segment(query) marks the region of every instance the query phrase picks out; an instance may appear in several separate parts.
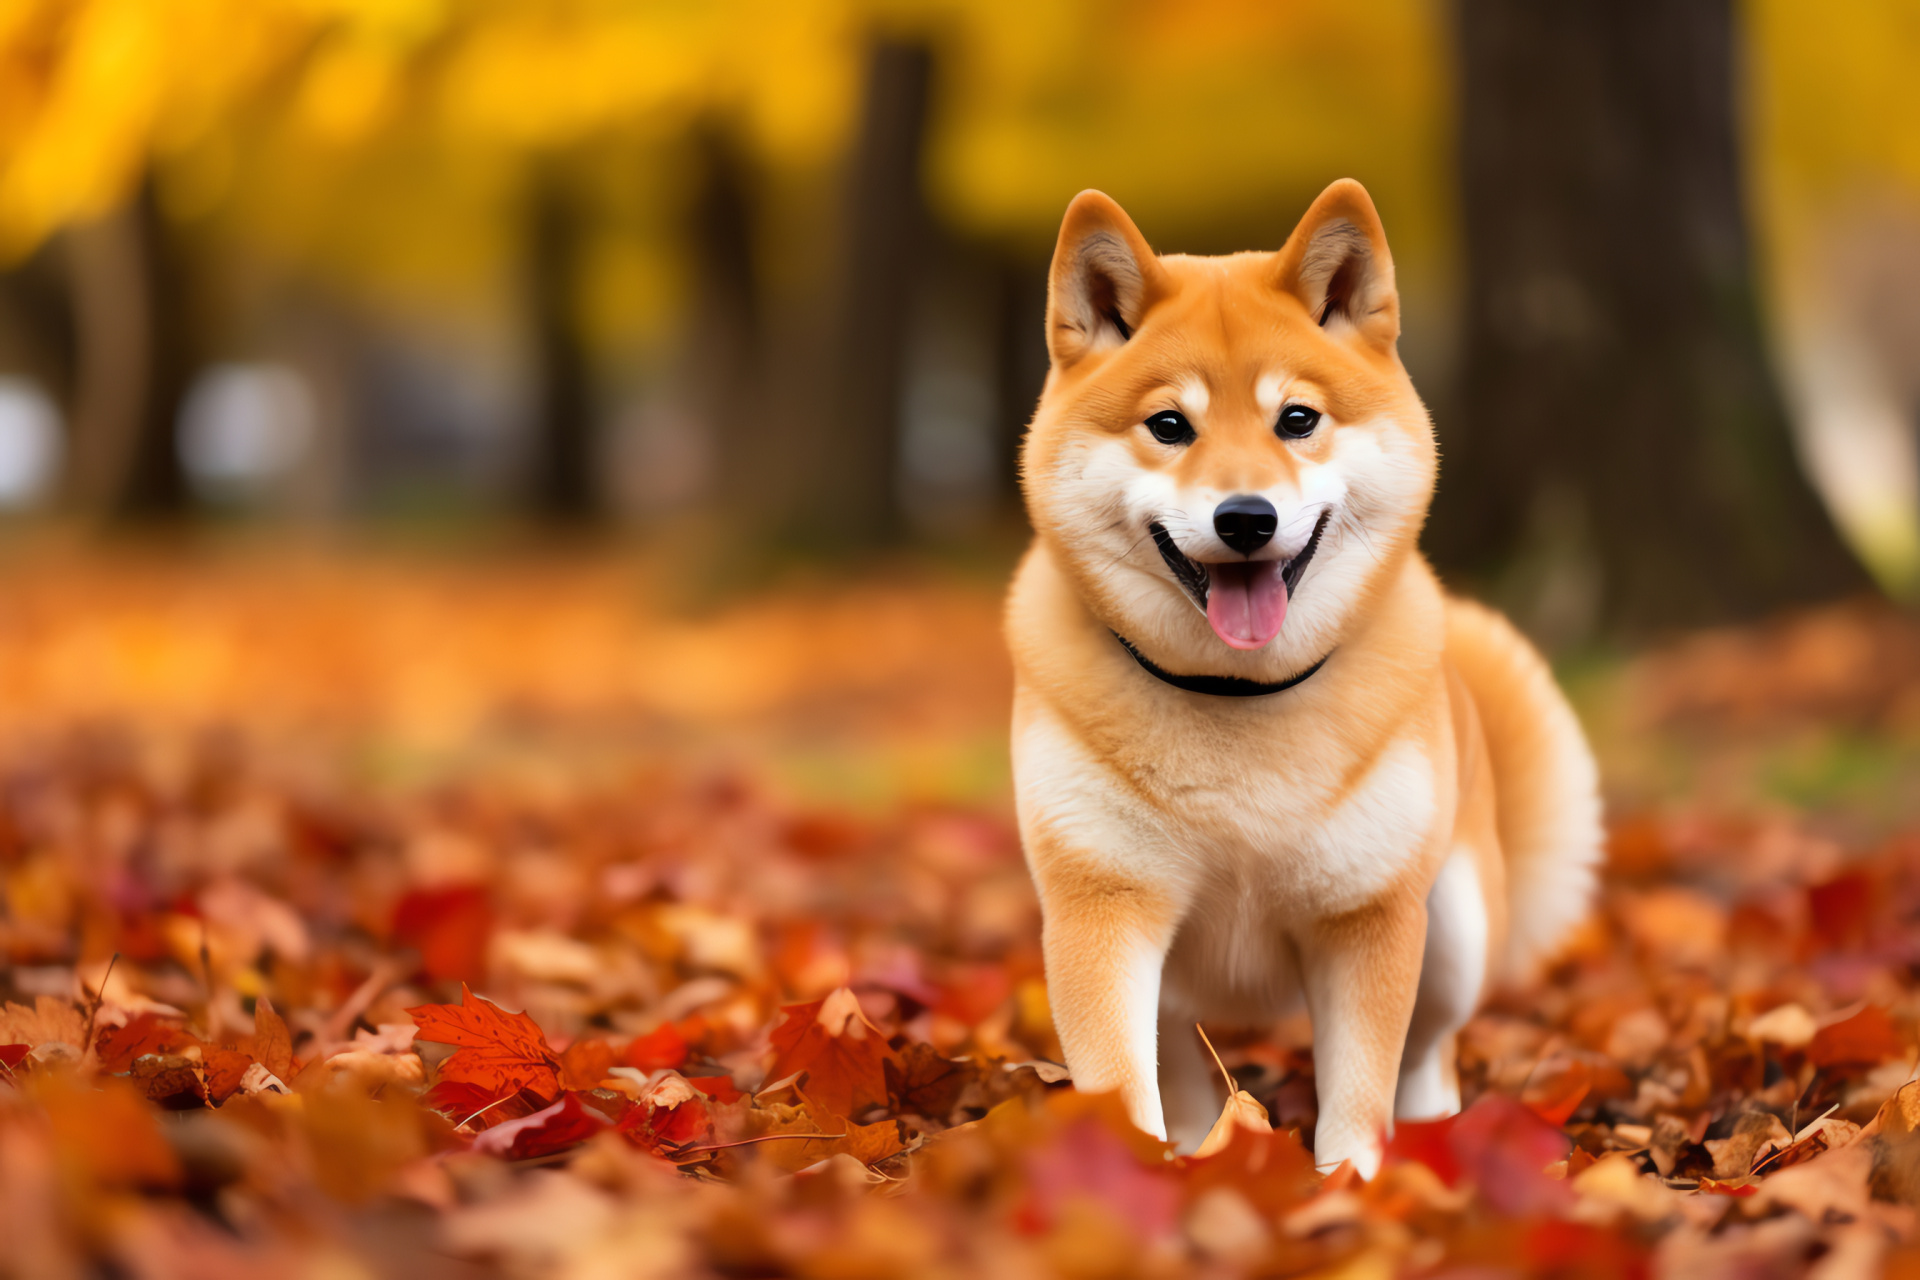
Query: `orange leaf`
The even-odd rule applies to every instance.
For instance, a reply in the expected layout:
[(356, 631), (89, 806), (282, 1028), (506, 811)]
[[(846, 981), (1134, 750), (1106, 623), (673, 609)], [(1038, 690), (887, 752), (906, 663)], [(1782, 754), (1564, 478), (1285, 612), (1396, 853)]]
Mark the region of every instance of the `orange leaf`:
[(91, 1089), (62, 1081), (42, 1092), (39, 1099), (47, 1115), (59, 1157), (102, 1186), (176, 1187), (182, 1177), (178, 1157), (163, 1135), (153, 1111), (135, 1088), (122, 1081), (108, 1080)]
[(143, 1055), (174, 1052), (198, 1042), (178, 1024), (162, 1021), (153, 1013), (142, 1013), (124, 1025), (101, 1032), (96, 1039), (96, 1048), (102, 1070), (110, 1074), (121, 1074), (129, 1070), (134, 1060)]
[(846, 1153), (863, 1164), (872, 1165), (897, 1154), (905, 1148), (905, 1143), (901, 1136), (899, 1120), (885, 1120), (874, 1124), (862, 1125), (849, 1122), (844, 1140)]
[(237, 1091), (246, 1072), (255, 1060), (248, 1053), (228, 1047), (210, 1047), (205, 1052), (203, 1060), (206, 1076), (206, 1086), (209, 1097), (217, 1104), (223, 1102)]
[(626, 1064), (643, 1071), (649, 1071), (665, 1068), (677, 1069), (687, 1060), (689, 1049), (688, 1041), (672, 1023), (664, 1023), (648, 1034), (636, 1037), (628, 1043), (623, 1055)]
[(418, 1040), (457, 1046), (456, 1052), (440, 1064), (439, 1079), (474, 1085), (498, 1097), (522, 1088), (544, 1099), (552, 1099), (559, 1093), (561, 1064), (537, 1024), (523, 1013), (511, 1013), (473, 994), (463, 982), (461, 1005), (424, 1005), (406, 1010), (416, 1023)]
[(1808, 1060), (1819, 1068), (1843, 1064), (1875, 1065), (1902, 1054), (1904, 1047), (1886, 1010), (1879, 1005), (1868, 1005), (1849, 1018), (1818, 1029), (1808, 1047)]
[(606, 1077), (616, 1060), (613, 1050), (606, 1040), (598, 1038), (588, 1038), (574, 1041), (561, 1056), (564, 1081), (569, 1088), (584, 1091), (591, 1091)]
[(1548, 1124), (1557, 1128), (1563, 1126), (1591, 1091), (1593, 1086), (1592, 1071), (1585, 1062), (1574, 1058), (1562, 1071), (1530, 1083), (1522, 1098), (1523, 1103)]
[(1276, 1216), (1304, 1201), (1313, 1190), (1314, 1174), (1312, 1158), (1292, 1132), (1262, 1132), (1236, 1125), (1223, 1149), (1204, 1159), (1194, 1159), (1188, 1167), (1186, 1190), (1189, 1198), (1195, 1200), (1214, 1188), (1229, 1187), (1252, 1203), (1263, 1215)]
[(257, 1000), (254, 1012), (255, 1025), (253, 1057), (272, 1074), (284, 1081), (292, 1078), (292, 1043), (290, 1031), (267, 997), (262, 995)]
[(735, 1102), (746, 1095), (737, 1087), (730, 1076), (713, 1076), (711, 1077), (689, 1077), (688, 1083), (718, 1103)]
[(877, 1028), (865, 1017), (852, 990), (842, 987), (820, 1001), (785, 1007), (786, 1020), (770, 1036), (777, 1055), (768, 1079), (779, 1080), (804, 1070), (808, 1076), (805, 1089), (807, 1097), (833, 1116), (849, 1117), (874, 1106), (885, 1105), (887, 1097), (885, 1065), (894, 1055)]

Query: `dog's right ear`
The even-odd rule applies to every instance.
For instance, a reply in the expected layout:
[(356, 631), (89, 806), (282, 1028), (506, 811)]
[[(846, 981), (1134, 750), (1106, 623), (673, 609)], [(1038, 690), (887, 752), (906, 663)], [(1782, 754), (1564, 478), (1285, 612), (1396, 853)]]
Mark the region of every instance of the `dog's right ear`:
[(1087, 189), (1072, 201), (1063, 221), (1051, 267), (1047, 316), (1047, 344), (1055, 368), (1067, 368), (1095, 352), (1114, 349), (1127, 342), (1160, 292), (1160, 270), (1156, 256), (1122, 208), (1102, 192)]

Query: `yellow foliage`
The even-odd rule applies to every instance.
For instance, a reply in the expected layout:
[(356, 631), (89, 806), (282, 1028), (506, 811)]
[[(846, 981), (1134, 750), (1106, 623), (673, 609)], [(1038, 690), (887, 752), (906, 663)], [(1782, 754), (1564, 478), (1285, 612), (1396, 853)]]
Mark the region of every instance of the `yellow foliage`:
[[(0, 0), (0, 262), (19, 257), (63, 225), (107, 213), (151, 170), (176, 216), (235, 210), (250, 234), (326, 272), (346, 266), (383, 281), (417, 274), (445, 284), (495, 270), (529, 151), (591, 156), (589, 168), (642, 167), (659, 187), (675, 181), (673, 142), (703, 119), (731, 129), (773, 173), (815, 181), (841, 155), (856, 120), (867, 45), (877, 33), (926, 39), (938, 52), (927, 183), (943, 216), (977, 233), (1042, 245), (1074, 190), (1097, 184), (1119, 197), (1167, 248), (1216, 249), (1278, 240), (1290, 210), (1331, 177), (1353, 173), (1375, 191), (1406, 265), (1441, 264), (1449, 257), (1452, 173), (1450, 60), (1440, 0), (807, 0), (722, 0), (696, 5), (644, 0)], [(1902, 0), (1862, 0), (1839, 9), (1750, 0), (1756, 159), (1769, 224), (1786, 228), (1831, 193), (1880, 182), (1920, 191), (1920, 117), (1910, 109), (1909, 73), (1920, 59), (1920, 12)], [(666, 277), (651, 250), (612, 263), (661, 298)], [(639, 218), (641, 237), (667, 235), (658, 211)]]

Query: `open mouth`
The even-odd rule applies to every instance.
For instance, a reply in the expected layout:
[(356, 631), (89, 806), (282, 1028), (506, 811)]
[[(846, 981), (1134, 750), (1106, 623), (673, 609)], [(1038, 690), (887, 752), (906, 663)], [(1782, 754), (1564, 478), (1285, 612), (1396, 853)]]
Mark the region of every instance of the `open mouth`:
[(1229, 646), (1247, 651), (1265, 646), (1280, 632), (1290, 599), (1319, 545), (1331, 511), (1323, 511), (1306, 545), (1287, 561), (1197, 562), (1184, 554), (1161, 523), (1153, 522), (1149, 529), (1163, 558), (1176, 579), (1206, 615), (1215, 633)]

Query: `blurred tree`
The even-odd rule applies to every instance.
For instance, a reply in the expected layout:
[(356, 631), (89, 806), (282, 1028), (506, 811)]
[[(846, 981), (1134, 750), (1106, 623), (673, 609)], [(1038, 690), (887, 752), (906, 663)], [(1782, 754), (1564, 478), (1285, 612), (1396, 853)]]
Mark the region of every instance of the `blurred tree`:
[(781, 504), (786, 489), (778, 422), (761, 408), (763, 283), (755, 264), (756, 205), (748, 160), (737, 143), (724, 129), (710, 123), (698, 129), (694, 140), (699, 168), (696, 191), (685, 233), (690, 249), (692, 280), (683, 375), (692, 413), (714, 436), (715, 471), (726, 478), (728, 490), (721, 498), (732, 518), (750, 521)]
[(186, 510), (190, 495), (175, 432), (193, 376), (204, 356), (204, 297), (196, 296), (194, 250), (165, 213), (150, 173), (128, 205), (109, 217), (74, 228), (68, 244), (76, 358), (71, 413), (74, 426), (67, 490), (77, 508), (96, 515), (143, 521), (176, 519)]
[(899, 421), (908, 309), (925, 227), (921, 177), (932, 60), (924, 45), (883, 38), (874, 42), (841, 216), (840, 274), (833, 292), (833, 345), (826, 368), (831, 386), (819, 402), (797, 494), (798, 529), (827, 543), (852, 544), (879, 542), (898, 532), (899, 521), (895, 503)]
[(75, 358), (71, 318), (72, 290), (62, 245), (43, 245), (40, 250), (10, 267), (0, 269), (0, 372), (31, 377), (70, 415)]
[(577, 298), (583, 235), (581, 202), (560, 157), (538, 157), (531, 165), (527, 214), (527, 317), (530, 324), (534, 415), (529, 486), (532, 511), (549, 522), (564, 525), (591, 524), (601, 513), (594, 381)]
[[(1866, 580), (1803, 476), (1763, 347), (1754, 298), (1735, 112), (1735, 32), (1730, 0), (1462, 0), (1458, 13), (1462, 108), (1460, 151), (1467, 266), (1466, 353), (1460, 402), (1442, 417), (1443, 477), (1429, 542), (1445, 569), (1482, 574), (1557, 557), (1562, 580), (1586, 561), (1598, 567), (1598, 619), (1626, 632), (1735, 617), (1865, 587)], [(1578, 632), (1578, 619), (1559, 618), (1540, 625)]]

